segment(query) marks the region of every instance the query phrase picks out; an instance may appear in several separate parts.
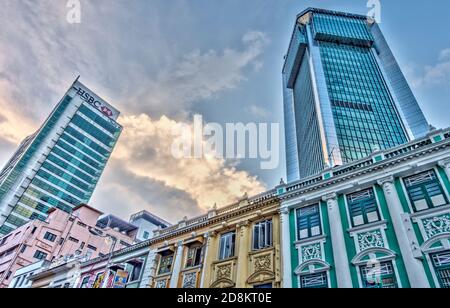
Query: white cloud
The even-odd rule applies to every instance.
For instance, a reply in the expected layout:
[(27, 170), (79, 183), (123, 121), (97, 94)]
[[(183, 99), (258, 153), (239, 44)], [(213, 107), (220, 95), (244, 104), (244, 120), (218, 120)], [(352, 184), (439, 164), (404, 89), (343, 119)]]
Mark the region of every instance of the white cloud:
[(450, 60), (450, 48), (446, 48), (448, 49), (445, 49), (441, 51), (439, 56), (439, 60), (442, 61)]
[(437, 86), (441, 85), (446, 86), (450, 85), (450, 48), (441, 51), (439, 55), (438, 60), (435, 64), (425, 66), (424, 68), (420, 68), (415, 65), (409, 66), (404, 70), (406, 75), (410, 81), (413, 87), (418, 87)]
[(258, 59), (268, 41), (264, 33), (251, 31), (245, 34), (242, 39), (244, 50), (226, 48), (222, 51), (212, 50), (203, 52), (199, 50), (193, 51), (183, 56), (179, 62), (173, 63), (158, 73), (157, 77), (146, 81), (148, 86), (132, 101), (139, 104), (144, 99), (148, 102), (147, 106), (151, 107), (152, 113), (174, 115), (183, 115), (197, 102), (207, 99), (213, 102), (216, 95), (223, 91), (235, 88), (242, 82), (246, 80), (245, 70), (252, 67), (256, 70), (260, 68), (261, 64)]
[(124, 132), (112, 158), (122, 165), (135, 176), (159, 181), (167, 187), (186, 192), (203, 209), (211, 208), (214, 204), (223, 205), (233, 202), (246, 193), (250, 195), (262, 192), (265, 187), (254, 177), (247, 172), (238, 170), (224, 160), (211, 157), (205, 157), (201, 159), (177, 159), (172, 156), (171, 147), (175, 138), (172, 134), (173, 128), (191, 124), (174, 121), (164, 116), (157, 120), (153, 120), (145, 114), (137, 116), (126, 116), (121, 118), (121, 122), (124, 126)]
[(263, 120), (268, 118), (270, 114), (270, 111), (265, 108), (264, 107), (253, 104), (250, 105), (250, 106), (246, 108), (248, 111), (258, 119)]
[[(170, 215), (194, 214), (217, 203), (225, 205), (246, 193), (257, 193), (264, 189), (264, 185), (248, 172), (240, 171), (229, 162), (209, 158), (201, 160), (174, 160), (170, 154), (170, 128), (186, 118), (197, 102), (207, 100), (212, 103), (217, 103), (216, 99), (222, 92), (239, 87), (248, 77), (249, 72), (257, 70), (262, 66), (260, 58), (269, 40), (264, 33), (253, 31), (243, 33), (241, 41), (229, 46), (216, 46), (208, 50), (190, 50), (178, 45), (171, 34), (172, 29), (163, 27), (156, 3), (138, 23), (131, 23), (133, 16), (141, 15), (138, 5), (129, 10), (126, 3), (111, 1), (82, 1), (82, 24), (67, 24), (65, 3), (57, 4), (53, 0), (29, 1), (6, 0), (0, 14), (2, 22), (0, 41), (0, 139), (16, 144), (39, 127), (75, 77), (80, 73), (83, 82), (123, 112), (124, 116), (119, 120), (124, 126), (124, 132), (93, 200), (106, 212), (110, 210), (125, 216), (141, 208), (154, 209), (172, 221)], [(181, 12), (173, 11), (173, 17), (188, 18), (187, 10)]]

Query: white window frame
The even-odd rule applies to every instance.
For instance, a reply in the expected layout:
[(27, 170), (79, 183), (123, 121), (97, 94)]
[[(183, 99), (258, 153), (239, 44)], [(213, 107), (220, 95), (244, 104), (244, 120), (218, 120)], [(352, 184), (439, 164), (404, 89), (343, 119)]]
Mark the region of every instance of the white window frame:
[[(219, 260), (221, 261), (229, 259), (236, 256), (236, 231), (233, 231), (225, 233), (221, 234), (220, 238), (219, 247)], [(231, 256), (231, 252), (227, 254), (226, 255), (227, 247), (233, 247), (233, 253)], [(234, 237), (234, 244), (233, 241), (233, 235)], [(226, 245), (225, 243), (229, 242)], [(223, 241), (224, 243), (223, 245), (222, 243)]]
[[(252, 249), (253, 251), (257, 251), (270, 248), (273, 247), (273, 221), (270, 217), (270, 219), (263, 220), (258, 222), (254, 224), (253, 228), (252, 237)], [(258, 243), (258, 247), (255, 247), (255, 237), (257, 231), (259, 234), (258, 239), (259, 239)], [(261, 227), (264, 223), (265, 227), (265, 232), (263, 232)], [(268, 226), (270, 226), (270, 231), (268, 227)]]

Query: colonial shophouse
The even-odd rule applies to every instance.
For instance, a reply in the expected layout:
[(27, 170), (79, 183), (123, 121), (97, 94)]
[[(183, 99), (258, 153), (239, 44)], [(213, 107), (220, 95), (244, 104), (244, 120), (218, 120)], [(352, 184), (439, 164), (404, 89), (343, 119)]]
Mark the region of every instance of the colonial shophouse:
[(450, 288), (450, 130), (432, 132), (425, 138), (382, 152), (376, 152), (370, 157), (326, 171), (319, 175), (277, 188), (281, 202), (281, 220), (284, 287), (307, 288), (405, 288), (412, 287)]
[(151, 286), (155, 288), (233, 288), (269, 288), (281, 286), (281, 265), (279, 219), (279, 204), (275, 190), (260, 196), (250, 198), (246, 197), (238, 203), (220, 209), (214, 208), (205, 215), (189, 220), (185, 219), (177, 225), (158, 231), (150, 249), (154, 252), (154, 265), (155, 271), (152, 280)]

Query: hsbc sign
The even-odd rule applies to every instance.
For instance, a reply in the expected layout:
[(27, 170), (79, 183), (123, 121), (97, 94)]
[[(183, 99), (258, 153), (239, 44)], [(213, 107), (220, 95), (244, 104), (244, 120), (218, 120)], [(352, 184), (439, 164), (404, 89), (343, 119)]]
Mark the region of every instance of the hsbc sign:
[(85, 87), (83, 86), (78, 82), (75, 84), (73, 88), (76, 92), (76, 96), (77, 95), (83, 100), (91, 105), (108, 117), (115, 120), (119, 116), (119, 112), (111, 106), (99, 98)]

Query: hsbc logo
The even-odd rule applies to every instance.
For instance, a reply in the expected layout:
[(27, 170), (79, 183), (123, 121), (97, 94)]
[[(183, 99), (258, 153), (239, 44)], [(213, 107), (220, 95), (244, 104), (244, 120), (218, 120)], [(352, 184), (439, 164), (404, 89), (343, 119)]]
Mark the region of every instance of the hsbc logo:
[(113, 116), (113, 112), (108, 107), (104, 106), (103, 105), (100, 109), (101, 112), (109, 117), (112, 117)]
[(112, 118), (114, 115), (113, 111), (102, 103), (103, 102), (99, 101), (93, 96), (82, 88), (80, 87), (79, 89), (75, 88), (73, 89), (77, 90), (77, 95), (81, 97), (84, 101), (90, 104), (97, 109), (110, 118)]

